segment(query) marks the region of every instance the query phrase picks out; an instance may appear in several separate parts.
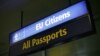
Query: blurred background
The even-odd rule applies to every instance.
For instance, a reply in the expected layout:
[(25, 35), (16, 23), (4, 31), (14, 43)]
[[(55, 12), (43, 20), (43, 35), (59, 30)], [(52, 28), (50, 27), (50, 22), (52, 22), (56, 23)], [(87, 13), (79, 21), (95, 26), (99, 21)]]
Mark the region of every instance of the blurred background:
[[(46, 17), (46, 16), (51, 14), (58, 10), (66, 7), (80, 0), (0, 0), (0, 56), (8, 56), (9, 52), (9, 33), (10, 33), (20, 28), (21, 28), (21, 9), (23, 12), (23, 26), (27, 25), (38, 20), (44, 18), (42, 17)], [(31, 54), (27, 55), (30, 56), (100, 56), (100, 4), (99, 0), (89, 0), (90, 4), (93, 14), (96, 30), (97, 31), (96, 34), (91, 35), (84, 38), (79, 39), (77, 40), (71, 41), (71, 42), (60, 45), (47, 49), (46, 51), (44, 50)]]

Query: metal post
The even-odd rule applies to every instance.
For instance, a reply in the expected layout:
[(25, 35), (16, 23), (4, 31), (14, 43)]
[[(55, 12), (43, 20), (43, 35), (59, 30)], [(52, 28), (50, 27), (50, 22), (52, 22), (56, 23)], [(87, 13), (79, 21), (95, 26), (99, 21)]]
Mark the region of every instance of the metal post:
[(23, 26), (23, 11), (21, 9), (21, 29)]

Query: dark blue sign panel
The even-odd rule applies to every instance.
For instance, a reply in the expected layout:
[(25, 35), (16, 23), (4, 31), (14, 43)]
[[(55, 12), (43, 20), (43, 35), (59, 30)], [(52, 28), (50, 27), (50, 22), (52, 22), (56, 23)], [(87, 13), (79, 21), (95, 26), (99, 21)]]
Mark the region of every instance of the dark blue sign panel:
[(87, 12), (88, 14), (86, 6), (85, 1), (81, 1), (83, 2), (80, 2), (74, 5), (67, 8), (65, 8), (65, 9), (60, 11), (45, 18), (37, 22), (32, 24), (17, 31), (12, 34), (11, 40), (11, 44), (15, 43), (24, 39), (29, 38), (29, 37), (38, 33), (44, 31), (48, 29), (56, 26), (65, 22), (67, 22), (71, 20), (76, 19), (76, 18), (86, 14)]
[(27, 54), (35, 52), (41, 50), (52, 47), (53, 46), (58, 43), (63, 43), (64, 41), (64, 43), (72, 40), (73, 39), (82, 38), (80, 37), (86, 36), (92, 33), (94, 33), (94, 28), (92, 24), (93, 24), (91, 19), (91, 15), (87, 7), (86, 1), (82, 1), (80, 2), (75, 4), (58, 12), (39, 21), (30, 25), (19, 30), (11, 34), (11, 41), (10, 45), (11, 43), (10, 50), (10, 56), (19, 56), (17, 55), (23, 56)]

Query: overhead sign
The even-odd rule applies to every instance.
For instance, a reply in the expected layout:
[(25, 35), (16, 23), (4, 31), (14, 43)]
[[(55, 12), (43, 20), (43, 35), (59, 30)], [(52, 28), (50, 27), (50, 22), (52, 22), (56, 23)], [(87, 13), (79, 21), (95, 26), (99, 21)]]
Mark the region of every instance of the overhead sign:
[(11, 38), (10, 41), (11, 39), (10, 45), (11, 43), (10, 50), (10, 56), (16, 56), (20, 55), (23, 56), (29, 53), (35, 52), (37, 51), (51, 47), (58, 43), (67, 42), (72, 40), (72, 39), (81, 38), (83, 36), (93, 33), (94, 29), (93, 25), (91, 24), (93, 24), (91, 18), (91, 16), (87, 7), (86, 1), (82, 1), (80, 2), (75, 4), (58, 12), (39, 21), (30, 25), (19, 30), (11, 34)]
[(88, 13), (87, 10), (87, 9), (86, 5), (84, 1), (83, 1), (81, 2), (80, 2), (74, 5), (64, 9), (60, 11), (45, 18), (37, 22), (32, 24), (17, 31), (13, 33), (12, 32), (11, 38), (11, 42), (9, 43), (13, 44), (17, 42), (30, 37), (31, 36), (39, 33), (46, 30), (56, 26), (65, 22), (67, 22), (71, 20), (76, 19), (76, 18), (81, 16), (87, 13)]

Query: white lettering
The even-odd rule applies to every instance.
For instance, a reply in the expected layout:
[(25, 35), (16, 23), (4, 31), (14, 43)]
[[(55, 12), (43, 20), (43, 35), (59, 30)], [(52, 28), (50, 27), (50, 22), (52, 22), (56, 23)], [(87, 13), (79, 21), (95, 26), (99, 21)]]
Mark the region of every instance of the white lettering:
[[(55, 23), (60, 23), (58, 22), (68, 18), (69, 16), (70, 18), (70, 12), (69, 11), (67, 12), (57, 16), (53, 16), (50, 18), (49, 18), (43, 22), (36, 24), (36, 30), (42, 29), (43, 27), (51, 25)], [(44, 26), (43, 24), (44, 22)]]
[(14, 39), (16, 42), (18, 39), (18, 34), (15, 34)]
[(43, 26), (43, 22), (36, 24), (36, 30), (42, 29), (44, 25)]
[(50, 24), (50, 17), (49, 19), (45, 21), (45, 26), (51, 25)]
[(66, 13), (64, 13), (64, 16), (65, 18), (70, 17), (70, 12), (69, 11)]

